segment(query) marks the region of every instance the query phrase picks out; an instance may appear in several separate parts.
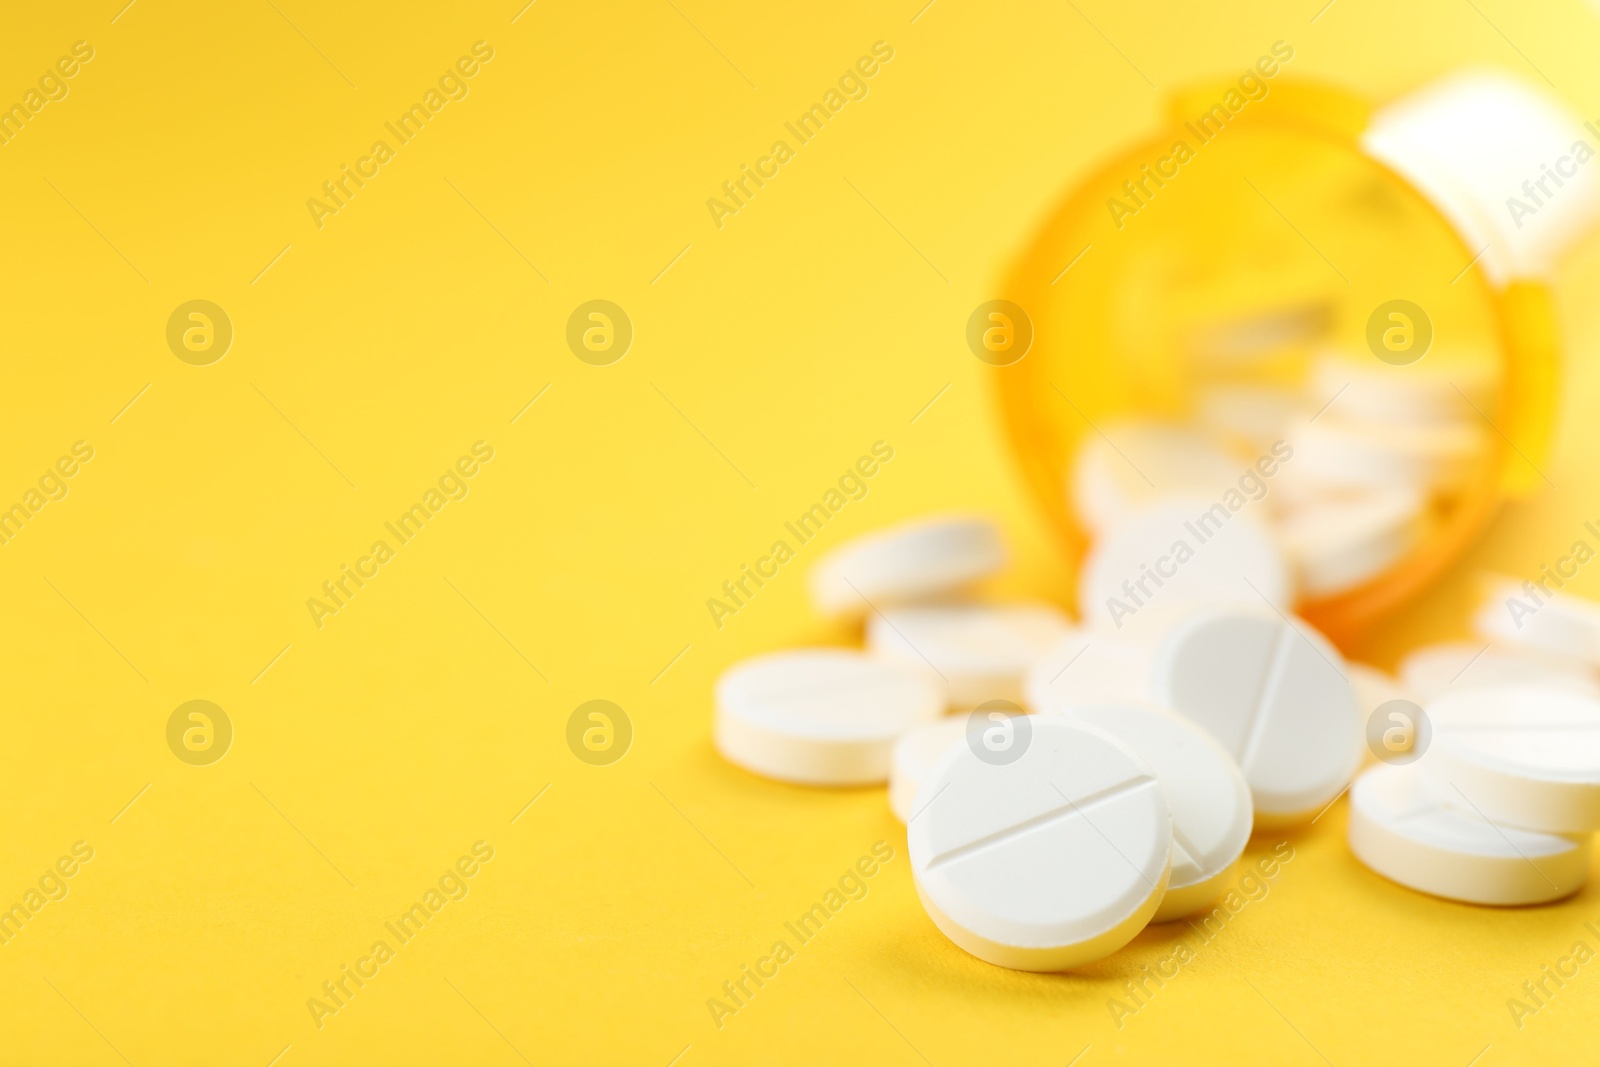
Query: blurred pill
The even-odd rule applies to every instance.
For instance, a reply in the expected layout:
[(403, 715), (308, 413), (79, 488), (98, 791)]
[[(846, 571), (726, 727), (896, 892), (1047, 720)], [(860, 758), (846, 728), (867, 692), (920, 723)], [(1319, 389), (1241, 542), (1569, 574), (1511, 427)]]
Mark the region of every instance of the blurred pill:
[(1274, 529), (1294, 571), (1300, 594), (1311, 597), (1329, 596), (1359, 586), (1384, 572), (1402, 558), (1421, 540), (1430, 519), (1422, 495), (1413, 488), (1392, 488), (1350, 495), (1329, 495), (1286, 510), (1279, 515)]
[(1077, 514), (1088, 530), (1100, 534), (1168, 493), (1189, 492), (1211, 497), (1219, 496), (1239, 479), (1245, 464), (1220, 447), (1209, 434), (1175, 424), (1128, 422), (1105, 425), (1102, 433), (1089, 436), (1078, 453), (1071, 476), (1070, 498)]
[(940, 599), (958, 592), (973, 583), (998, 573), (1006, 565), (1007, 553), (998, 528), (988, 519), (974, 516), (941, 516), (910, 521), (848, 542), (821, 559), (810, 574), (810, 588), (817, 611), (828, 616), (862, 615), (875, 607)]
[(1416, 648), (1402, 659), (1398, 672), (1401, 683), (1425, 706), (1446, 693), (1463, 689), (1531, 683), (1581, 695), (1600, 696), (1600, 686), (1593, 672), (1486, 643), (1446, 642)]
[(869, 651), (930, 673), (946, 696), (950, 708), (969, 709), (991, 700), (1022, 701), (1024, 675), (1029, 667), (1069, 632), (1069, 621), (1059, 609), (1045, 604), (969, 604), (887, 607), (868, 618), (865, 641)]

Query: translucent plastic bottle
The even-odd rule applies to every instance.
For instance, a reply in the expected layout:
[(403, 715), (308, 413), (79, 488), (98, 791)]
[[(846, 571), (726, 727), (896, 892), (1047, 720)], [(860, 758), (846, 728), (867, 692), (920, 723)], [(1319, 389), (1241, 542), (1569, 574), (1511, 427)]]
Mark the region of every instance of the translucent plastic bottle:
[[(1242, 469), (1277, 437), (1297, 450), (1270, 485), (1269, 510), (1295, 504), (1320, 465), (1357, 468), (1361, 458), (1338, 451), (1349, 426), (1395, 451), (1365, 457), (1377, 477), (1400, 476), (1413, 444), (1431, 449), (1447, 424), (1467, 449), (1449, 477), (1426, 485), (1416, 535), (1380, 566), (1301, 589), (1298, 611), (1340, 643), (1422, 590), (1469, 547), (1503, 500), (1541, 486), (1554, 415), (1558, 356), (1548, 280), (1559, 255), (1588, 229), (1600, 206), (1600, 132), (1516, 80), (1489, 74), (1458, 75), (1380, 109), (1342, 89), (1292, 80), (1278, 76), (1204, 87), (1175, 97), (1163, 128), (1097, 169), (1070, 191), (1011, 273), (1003, 294), (1031, 324), (1031, 344), (993, 359), (1006, 426), (1028, 479), (1073, 556), (1080, 559), (1094, 528), (1074, 503), (1074, 481), (1085, 448), (1115, 446), (1125, 426), (1199, 427), (1224, 439)], [(1315, 511), (1299, 525), (1319, 526)]]

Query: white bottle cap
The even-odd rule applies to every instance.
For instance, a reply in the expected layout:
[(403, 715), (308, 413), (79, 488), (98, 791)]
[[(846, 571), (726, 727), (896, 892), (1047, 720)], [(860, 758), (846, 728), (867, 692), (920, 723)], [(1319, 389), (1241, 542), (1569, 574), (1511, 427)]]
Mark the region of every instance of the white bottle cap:
[(1549, 277), (1562, 253), (1583, 236), (1600, 213), (1600, 127), (1584, 121), (1560, 102), (1519, 80), (1500, 73), (1472, 72), (1447, 77), (1380, 110), (1361, 140), (1365, 151), (1415, 184), (1455, 225), (1474, 253), (1484, 248), (1480, 264), (1497, 288), (1514, 279)]

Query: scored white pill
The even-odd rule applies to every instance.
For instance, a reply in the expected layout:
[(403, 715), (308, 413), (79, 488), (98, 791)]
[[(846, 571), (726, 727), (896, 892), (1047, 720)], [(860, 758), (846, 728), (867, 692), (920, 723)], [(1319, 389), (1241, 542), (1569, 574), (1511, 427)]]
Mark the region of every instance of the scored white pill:
[(1570, 895), (1586, 883), (1590, 862), (1591, 835), (1557, 835), (1493, 824), (1472, 811), (1447, 804), (1424, 785), (1417, 765), (1377, 765), (1364, 772), (1351, 787), (1348, 838), (1353, 854), (1376, 873), (1410, 888), (1441, 897), (1480, 904), (1521, 905), (1542, 903)]
[[(1013, 740), (1016, 749), (997, 754), (976, 743), (957, 746), (940, 759), (917, 796), (915, 816), (907, 826), (908, 847), (916, 889), (933, 922), (958, 946), (989, 963), (1029, 971), (1063, 970), (1103, 958), (1127, 943), (1146, 925), (1167, 889), (1173, 824), (1167, 804), (1149, 764), (1108, 734), (1055, 717), (1019, 716)], [(1009, 764), (988, 761), (1013, 757)]]
[(1591, 696), (1600, 696), (1600, 685), (1592, 671), (1546, 657), (1541, 657), (1516, 649), (1497, 647), (1490, 643), (1446, 642), (1415, 649), (1401, 660), (1398, 673), (1402, 684), (1424, 705), (1446, 693), (1475, 688), (1530, 684)]
[(1237, 762), (1250, 785), (1257, 826), (1279, 826), (1310, 819), (1340, 794), (1360, 764), (1362, 744), (1355, 693), (1342, 671), (1342, 657), (1324, 637), (1308, 627), (1248, 609), (1219, 609), (1199, 614), (1173, 631), (1159, 651), (1152, 677), (1156, 702), (1196, 721), (1216, 738)]
[(888, 797), (891, 810), (902, 823), (908, 822), (915, 811), (913, 804), (920, 788), (931, 770), (945, 753), (963, 742), (968, 722), (967, 715), (948, 716), (917, 727), (901, 737), (892, 750)]
[(1126, 640), (1120, 635), (1081, 627), (1072, 631), (1035, 662), (1026, 673), (1023, 686), (1023, 702), (1035, 713), (1059, 713), (1071, 707), (1112, 701), (1147, 699), (1150, 691), (1149, 678), (1155, 652), (1143, 643)]
[(785, 781), (818, 785), (845, 785), (883, 782), (889, 777), (891, 750), (900, 736), (917, 725), (936, 719), (944, 708), (941, 694), (923, 673), (855, 651), (823, 648), (778, 652), (748, 660), (727, 670), (716, 683), (715, 745), (726, 759), (757, 774)]
[(934, 600), (954, 594), (971, 584), (1001, 571), (1008, 557), (998, 529), (987, 519), (970, 516), (941, 516), (910, 521), (851, 541), (827, 554), (810, 573), (810, 588), (815, 606), (823, 615), (859, 615), (876, 606)]
[(866, 627), (866, 646), (872, 652), (930, 672), (946, 692), (951, 708), (969, 709), (996, 698), (1016, 702), (1023, 700), (1023, 677), (1030, 666), (1069, 632), (1069, 621), (1060, 610), (1045, 604), (974, 604), (889, 607), (870, 616)]
[(1476, 811), (1492, 821), (1556, 834), (1600, 831), (1600, 701), (1556, 690), (1521, 685), (1516, 687), (1470, 689), (1437, 698), (1426, 709), (1432, 728), (1432, 743), (1420, 762), (1427, 782), (1444, 800)]
[[(1082, 618), (1110, 626), (1153, 603), (1173, 602), (1216, 603), (1259, 603), (1262, 597), (1277, 607), (1287, 607), (1294, 597), (1290, 572), (1273, 538), (1262, 524), (1243, 511), (1231, 511), (1223, 501), (1183, 496), (1169, 498), (1112, 527), (1087, 553), (1079, 577), (1079, 605)], [(1241, 509), (1249, 499), (1236, 493)]]
[(1094, 726), (1122, 740), (1152, 767), (1170, 808), (1173, 820), (1172, 868), (1167, 890), (1151, 921), (1166, 922), (1205, 910), (1220, 896), (1251, 834), (1253, 814), (1250, 789), (1234, 759), (1200, 726), (1148, 703), (1124, 702), (1077, 706), (1067, 713), (1068, 720)]

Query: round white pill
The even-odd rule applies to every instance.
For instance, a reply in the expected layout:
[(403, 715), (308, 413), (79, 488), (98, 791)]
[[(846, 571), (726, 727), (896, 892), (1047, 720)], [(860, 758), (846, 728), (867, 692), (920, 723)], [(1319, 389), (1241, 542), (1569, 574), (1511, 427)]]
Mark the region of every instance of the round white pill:
[(889, 607), (868, 617), (865, 643), (871, 652), (930, 672), (947, 694), (950, 708), (969, 709), (991, 700), (1022, 701), (1023, 677), (1028, 668), (1070, 631), (1068, 620), (1060, 610), (1045, 604), (972, 604)]
[(1087, 529), (1099, 533), (1120, 522), (1163, 495), (1186, 491), (1212, 497), (1219, 496), (1240, 477), (1245, 465), (1217, 445), (1213, 436), (1176, 424), (1129, 422), (1109, 424), (1085, 439), (1073, 466), (1070, 495), (1075, 511)]
[(958, 946), (989, 963), (1029, 971), (1063, 970), (1103, 958), (1127, 943), (1148, 923), (1168, 885), (1172, 819), (1151, 767), (1121, 742), (1104, 733), (1054, 717), (1019, 716), (1012, 763), (990, 762), (1000, 757), (976, 744), (963, 744), (945, 753), (914, 801), (917, 809), (907, 828), (909, 854), (918, 894), (933, 921)]
[(1590, 835), (1555, 835), (1493, 824), (1474, 812), (1447, 804), (1424, 786), (1417, 765), (1377, 765), (1364, 772), (1351, 787), (1348, 838), (1353, 854), (1376, 873), (1412, 889), (1450, 899), (1489, 905), (1527, 905), (1557, 900), (1584, 886), (1590, 863)]
[(1173, 819), (1172, 869), (1167, 890), (1151, 921), (1164, 923), (1208, 908), (1222, 892), (1250, 836), (1253, 812), (1249, 785), (1231, 756), (1211, 736), (1195, 724), (1148, 703), (1124, 702), (1077, 706), (1067, 713), (1068, 720), (1097, 727), (1124, 742), (1151, 766), (1167, 800)]
[(812, 785), (847, 785), (883, 782), (889, 775), (891, 750), (900, 736), (917, 725), (936, 719), (944, 707), (941, 695), (923, 673), (851, 650), (818, 648), (778, 652), (745, 661), (725, 671), (715, 686), (714, 744), (726, 759), (752, 772), (775, 779)]
[(1080, 628), (1073, 630), (1030, 667), (1024, 679), (1023, 702), (1035, 713), (1055, 714), (1075, 706), (1117, 701), (1146, 699), (1149, 695), (1149, 676), (1154, 653), (1147, 645), (1097, 630)]
[(916, 810), (912, 805), (922, 784), (933, 767), (944, 754), (964, 741), (968, 720), (967, 715), (955, 715), (918, 726), (901, 737), (892, 749), (888, 796), (890, 809), (902, 823), (908, 822)]
[(1424, 705), (1447, 693), (1465, 689), (1530, 684), (1586, 695), (1600, 696), (1600, 686), (1592, 672), (1547, 658), (1542, 658), (1514, 649), (1499, 648), (1487, 643), (1448, 642), (1419, 647), (1405, 656), (1399, 666), (1399, 676), (1403, 685)]
[[(1274, 606), (1287, 607), (1294, 597), (1289, 570), (1267, 528), (1243, 511), (1250, 499), (1236, 491), (1233, 498), (1209, 500), (1196, 497), (1175, 497), (1158, 503), (1110, 529), (1086, 554), (1079, 578), (1079, 612), (1084, 619), (1115, 628), (1117, 623), (1153, 604), (1168, 602), (1259, 604), (1263, 597)], [(1229, 502), (1240, 505), (1230, 511)]]
[(1200, 424), (1221, 439), (1234, 441), (1265, 453), (1271, 444), (1283, 437), (1290, 427), (1314, 414), (1300, 392), (1280, 387), (1227, 384), (1200, 387), (1196, 403)]
[(1397, 488), (1350, 495), (1327, 496), (1291, 509), (1280, 516), (1274, 527), (1296, 577), (1296, 584), (1303, 595), (1317, 597), (1332, 595), (1356, 587), (1389, 569), (1420, 541), (1427, 527), (1428, 513), (1422, 495), (1413, 489)]
[(1359, 766), (1363, 745), (1354, 690), (1342, 672), (1343, 658), (1321, 634), (1273, 615), (1242, 609), (1220, 609), (1197, 616), (1173, 631), (1158, 653), (1152, 677), (1156, 702), (1190, 718), (1209, 731), (1235, 759), (1250, 784), (1257, 825), (1265, 827), (1295, 823), (1311, 817), (1337, 798)]
[(911, 521), (851, 541), (824, 556), (810, 574), (810, 588), (815, 606), (823, 615), (858, 615), (875, 607), (932, 600), (951, 595), (974, 582), (998, 573), (1006, 565), (1006, 551), (998, 529), (986, 518), (962, 516), (942, 516)]
[(1474, 810), (1493, 821), (1551, 833), (1600, 831), (1600, 701), (1556, 690), (1522, 686), (1471, 689), (1442, 696), (1428, 705), (1427, 712), (1432, 728), (1432, 743), (1420, 762), (1427, 781), (1445, 800)]
[(1485, 592), (1485, 600), (1473, 618), (1475, 632), (1486, 639), (1527, 650), (1533, 654), (1578, 661), (1589, 666), (1600, 663), (1600, 605), (1589, 599), (1501, 577), (1490, 579)]
[(1394, 421), (1370, 426), (1341, 423), (1332, 417), (1308, 424), (1295, 436), (1296, 462), (1288, 469), (1288, 483), (1298, 496), (1307, 485), (1356, 488), (1407, 487), (1420, 491), (1456, 492), (1470, 480), (1488, 452), (1488, 439), (1479, 426), (1450, 424), (1433, 426)]
[(1404, 366), (1392, 366), (1378, 362), (1363, 352), (1356, 360), (1326, 353), (1315, 360), (1309, 385), (1317, 406), (1327, 404), (1329, 414), (1349, 420), (1387, 425), (1398, 423), (1460, 423), (1476, 426), (1483, 421), (1479, 412), (1492, 409), (1496, 384), (1492, 358), (1473, 360), (1459, 359), (1450, 364), (1416, 363)]

